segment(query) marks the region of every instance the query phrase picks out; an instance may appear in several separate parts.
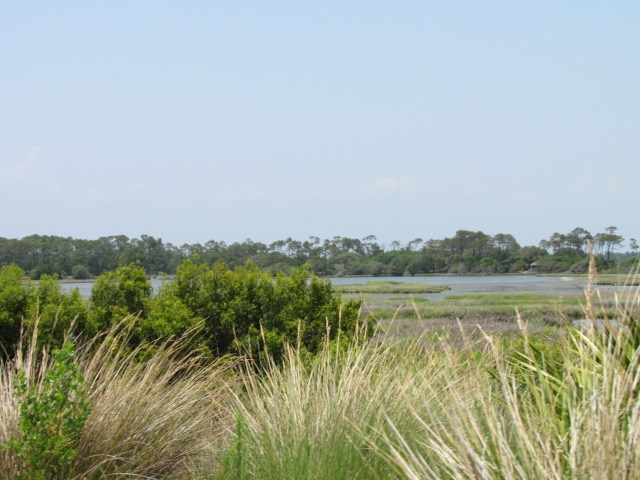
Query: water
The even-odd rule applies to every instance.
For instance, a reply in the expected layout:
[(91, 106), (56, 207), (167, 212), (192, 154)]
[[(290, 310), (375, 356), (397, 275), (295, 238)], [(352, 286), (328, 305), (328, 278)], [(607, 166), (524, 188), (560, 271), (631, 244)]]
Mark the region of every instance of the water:
[[(603, 319), (596, 319), (595, 322), (591, 320), (586, 318), (578, 319), (572, 321), (572, 325), (576, 327), (585, 328), (591, 328), (595, 325), (595, 329), (601, 329), (608, 325), (606, 323)], [(614, 328), (618, 326), (618, 321), (615, 319), (610, 319), (609, 322), (610, 327), (614, 327)]]
[(439, 293), (418, 295), (433, 300), (439, 300), (453, 294), (476, 293), (505, 293), (528, 292), (553, 293), (581, 293), (586, 286), (586, 278), (578, 277), (548, 277), (525, 275), (497, 275), (495, 276), (431, 276), (409, 277), (385, 277), (345, 278), (332, 278), (333, 284), (354, 284), (365, 283), (369, 281), (395, 281), (407, 283), (423, 283), (449, 286), (452, 289)]
[[(351, 278), (332, 278), (333, 284), (358, 284), (370, 281), (395, 281), (409, 283), (422, 283), (444, 285), (448, 286), (452, 289), (440, 293), (413, 295), (417, 297), (422, 297), (437, 301), (454, 294), (477, 293), (515, 293), (526, 292), (560, 294), (565, 293), (581, 294), (585, 289), (587, 285), (587, 277), (553, 277), (529, 275), (497, 275), (493, 276), (431, 276), (409, 277), (373, 277)], [(611, 286), (598, 286), (599, 291), (603, 293), (615, 291), (620, 292), (638, 287)]]
[[(95, 281), (86, 281), (82, 282), (66, 282), (62, 283), (63, 290), (70, 291), (77, 288), (82, 296), (87, 298), (90, 296), (92, 287), (95, 285)], [(158, 292), (162, 284), (166, 282), (166, 280), (152, 279), (150, 281), (154, 292)]]
[[(444, 285), (451, 287), (451, 289), (441, 293), (419, 295), (432, 300), (438, 300), (453, 294), (493, 292), (498, 293), (537, 292), (542, 293), (580, 293), (584, 291), (588, 280), (584, 277), (550, 277), (530, 275), (498, 275), (494, 276), (428, 276), (406, 277), (338, 277), (328, 278), (336, 285), (362, 284), (372, 281), (380, 282), (389, 281), (408, 283), (422, 283)], [(95, 282), (70, 282), (61, 284), (66, 291), (77, 287), (81, 295), (88, 297)], [(630, 287), (615, 286), (599, 286), (600, 292), (615, 291), (619, 292)], [(166, 280), (151, 279), (150, 281), (156, 293)]]

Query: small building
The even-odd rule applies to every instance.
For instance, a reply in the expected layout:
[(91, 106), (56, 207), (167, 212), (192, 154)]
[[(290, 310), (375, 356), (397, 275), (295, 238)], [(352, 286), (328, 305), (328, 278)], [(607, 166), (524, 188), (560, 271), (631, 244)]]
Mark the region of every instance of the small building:
[(538, 274), (539, 272), (538, 265), (536, 262), (532, 262), (534, 263), (531, 263), (529, 268), (526, 273), (529, 274)]

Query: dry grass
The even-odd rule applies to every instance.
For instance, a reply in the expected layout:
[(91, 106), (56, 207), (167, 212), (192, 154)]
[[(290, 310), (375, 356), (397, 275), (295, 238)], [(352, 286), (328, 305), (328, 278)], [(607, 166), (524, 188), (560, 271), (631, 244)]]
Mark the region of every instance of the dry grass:
[[(227, 459), (226, 467), (217, 478), (232, 479), (356, 479), (387, 478), (390, 470), (381, 457), (369, 448), (362, 434), (378, 438), (378, 429), (384, 429), (388, 415), (409, 430), (414, 422), (406, 407), (430, 391), (432, 396), (435, 390), (425, 384), (442, 383), (445, 371), (438, 355), (370, 343), (359, 346), (355, 344), (343, 351), (333, 349), (328, 345), (315, 359), (304, 359), (295, 349), (288, 349), (284, 364), (280, 368), (272, 364), (262, 376), (246, 370), (244, 377), (246, 395), (237, 397), (238, 425), (235, 434), (235, 443)], [(432, 372), (427, 376), (420, 374), (424, 370)]]
[[(77, 348), (77, 361), (84, 377), (84, 387), (91, 410), (80, 439), (75, 469), (78, 478), (102, 478), (127, 476), (139, 478), (189, 478), (204, 464), (210, 470), (226, 447), (224, 440), (234, 419), (228, 408), (237, 379), (233, 372), (233, 364), (224, 358), (213, 362), (204, 360), (201, 353), (191, 350), (190, 334), (180, 340), (160, 345), (146, 361), (140, 361), (141, 351), (126, 349), (126, 331), (115, 329), (104, 336)], [(30, 383), (38, 382), (45, 370), (51, 366), (48, 351), (37, 352), (32, 347), (20, 351), (14, 362), (4, 365), (0, 374), (0, 444), (19, 433), (17, 425), (19, 405), (12, 390), (18, 371), (25, 372)], [(17, 462), (5, 449), (0, 457), (0, 479), (15, 478)]]
[[(544, 342), (523, 316), (510, 323), (511, 339), (490, 333), (491, 324), (481, 324), (472, 331), (460, 327), (457, 336), (425, 337), (399, 342), (390, 337), (378, 342), (354, 343), (341, 350), (330, 343), (313, 359), (290, 347), (282, 365), (268, 364), (259, 372), (251, 365), (243, 362), (236, 371), (230, 360), (206, 363), (198, 353), (190, 353), (188, 339), (164, 344), (145, 362), (136, 361), (141, 353), (127, 351), (120, 333), (114, 333), (77, 349), (92, 410), (82, 435), (76, 478), (131, 476), (138, 478), (302, 480), (371, 479), (601, 479), (640, 480), (640, 290), (618, 298), (602, 309), (599, 293), (589, 288), (583, 301), (585, 317), (591, 321), (589, 328), (557, 327), (563, 334)], [(49, 363), (45, 355), (28, 349), (0, 371), (0, 442), (17, 434), (17, 402), (11, 390), (17, 369), (24, 368), (35, 382)], [(15, 461), (4, 450), (0, 458), (0, 479), (12, 478)]]
[(525, 334), (525, 348), (516, 362), (510, 361), (494, 339), (487, 336), (491, 369), (463, 375), (477, 386), (478, 393), (472, 401), (455, 388), (447, 389), (438, 399), (445, 415), (435, 420), (428, 412), (432, 402), (428, 401), (409, 406), (415, 420), (421, 426), (422, 434), (419, 439), (407, 434), (389, 418), (393, 434), (386, 437), (389, 451), (380, 451), (405, 479), (509, 479), (514, 478), (537, 479), (597, 478), (602, 479), (640, 479), (640, 368), (640, 352), (638, 320), (640, 313), (640, 297), (638, 293), (617, 300), (616, 328), (596, 328), (595, 304), (598, 294), (589, 290), (586, 299), (586, 313), (593, 323), (587, 330), (569, 329), (569, 341), (561, 370), (551, 370), (528, 344)]
[(244, 374), (246, 395), (236, 398), (238, 418), (234, 445), (228, 455), (225, 469), (215, 478), (248, 479), (390, 479), (630, 479), (640, 479), (640, 345), (637, 322), (640, 315), (640, 297), (637, 293), (614, 301), (616, 328), (596, 327), (598, 294), (589, 290), (584, 315), (593, 320), (592, 327), (583, 331), (569, 326), (551, 343), (541, 342), (524, 319), (517, 317), (518, 341), (508, 342), (481, 329), (481, 343), (461, 331), (462, 345), (453, 345), (448, 338), (405, 341), (401, 347), (387, 340), (339, 352), (328, 347), (310, 362), (291, 349), (282, 368), (271, 367), (263, 377)]

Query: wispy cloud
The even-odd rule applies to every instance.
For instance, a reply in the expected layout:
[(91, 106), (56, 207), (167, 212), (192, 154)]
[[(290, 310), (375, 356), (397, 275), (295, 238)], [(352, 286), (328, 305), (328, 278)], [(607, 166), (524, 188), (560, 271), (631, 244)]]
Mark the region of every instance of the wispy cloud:
[(599, 192), (602, 197), (613, 200), (622, 201), (628, 200), (631, 201), (636, 201), (640, 200), (640, 180), (633, 181), (624, 179), (615, 178), (604, 181)]
[(416, 185), (416, 181), (414, 177), (381, 177), (372, 182), (366, 189), (372, 193), (393, 194), (400, 192), (401, 193), (406, 193), (413, 190)]
[(15, 185), (35, 171), (37, 165), (40, 161), (40, 149), (37, 147), (33, 147), (27, 156), (22, 160), (10, 166), (0, 169), (0, 187), (7, 187)]
[(185, 206), (185, 198), (180, 194), (155, 189), (145, 182), (133, 182), (133, 183), (113, 185), (103, 185), (77, 186), (72, 190), (77, 201), (94, 205), (109, 205), (121, 207), (126, 206), (130, 208), (148, 208), (167, 209), (180, 208)]
[(212, 197), (214, 205), (239, 204), (243, 204), (257, 202), (267, 203), (281, 201), (291, 194), (287, 192), (277, 191), (270, 188), (264, 188), (252, 185), (235, 188), (223, 188), (214, 192)]
[(346, 196), (355, 196), (359, 197), (364, 196), (367, 198), (386, 197), (401, 195), (406, 195), (415, 191), (417, 187), (417, 182), (415, 177), (407, 176), (401, 177), (379, 177), (372, 181), (357, 188), (350, 192), (347, 192)]
[(620, 177), (619, 176), (605, 177), (597, 177), (591, 174), (585, 174), (568, 184), (566, 189), (561, 192), (563, 197), (582, 198), (586, 200), (593, 199), (604, 201), (623, 201), (638, 200), (640, 197), (640, 180)]
[(214, 205), (227, 205), (231, 204), (238, 205), (251, 203), (272, 204), (282, 205), (288, 202), (338, 202), (351, 201), (356, 199), (381, 197), (386, 198), (390, 196), (406, 195), (417, 190), (417, 183), (415, 177), (380, 177), (368, 183), (348, 189), (341, 189), (335, 186), (310, 184), (303, 187), (281, 188), (277, 189), (255, 185), (240, 186), (236, 188), (229, 187), (216, 190), (211, 197)]
[(640, 200), (640, 180), (617, 177), (603, 178), (588, 173), (564, 182), (557, 182), (547, 185), (543, 183), (531, 182), (524, 186), (506, 188), (502, 190), (497, 190), (497, 196), (515, 203), (524, 204), (535, 204), (565, 202), (587, 202), (591, 201), (610, 202), (636, 201)]

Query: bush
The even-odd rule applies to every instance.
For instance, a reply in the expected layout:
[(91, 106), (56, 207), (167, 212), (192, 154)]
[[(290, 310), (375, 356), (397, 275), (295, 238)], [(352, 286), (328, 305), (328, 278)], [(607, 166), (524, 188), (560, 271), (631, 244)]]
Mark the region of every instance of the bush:
[(188, 307), (181, 302), (179, 298), (169, 292), (162, 291), (161, 293), (150, 299), (149, 308), (149, 312), (146, 318), (140, 318), (135, 327), (136, 333), (140, 340), (148, 342), (153, 342), (159, 340), (165, 340), (171, 337), (182, 335), (186, 330), (194, 326), (199, 320), (191, 311)]
[(20, 327), (22, 319), (26, 314), (28, 306), (28, 288), (23, 284), (24, 271), (15, 265), (4, 266), (0, 271), (0, 357), (4, 354), (12, 355), (15, 350), (15, 346), (20, 335)]
[(87, 279), (91, 278), (91, 275), (89, 269), (84, 265), (78, 264), (73, 267), (71, 271), (71, 276), (75, 279)]
[(89, 414), (89, 406), (83, 390), (83, 378), (74, 360), (74, 345), (70, 342), (66, 342), (61, 349), (54, 350), (52, 367), (46, 371), (41, 381), (29, 383), (24, 373), (20, 373), (16, 387), (16, 393), (20, 401), (20, 435), (9, 442), (9, 450), (18, 456), (18, 479), (33, 480), (44, 480), (56, 478), (70, 478), (77, 454), (80, 435)]
[(221, 262), (211, 267), (187, 260), (178, 268), (174, 281), (166, 287), (165, 294), (179, 299), (195, 316), (205, 320), (204, 330), (207, 342), (212, 351), (222, 354), (232, 352), (244, 354), (248, 352), (257, 357), (259, 352), (266, 350), (276, 359), (282, 356), (284, 343), (298, 344), (307, 351), (313, 353), (317, 352), (326, 334), (332, 340), (341, 335), (348, 338), (355, 330), (358, 319), (359, 301), (350, 301), (341, 306), (340, 296), (333, 291), (331, 283), (311, 275), (306, 267), (295, 268), (289, 277), (279, 273), (275, 279), (259, 270), (255, 265), (249, 263), (245, 266), (230, 270)]
[(572, 273), (576, 273), (581, 274), (586, 273), (588, 272), (589, 264), (589, 260), (590, 259), (586, 258), (577, 262), (572, 265), (571, 266), (569, 270)]
[[(42, 344), (57, 347), (62, 345), (64, 336), (73, 326), (80, 331), (85, 331), (88, 327), (87, 323), (88, 317), (88, 306), (76, 288), (69, 293), (64, 292), (56, 276), (43, 275), (37, 285), (29, 290), (29, 305), (25, 323), (27, 330), (32, 333), (34, 328), (38, 329), (38, 339)], [(87, 333), (94, 334), (94, 330), (90, 329)]]
[(90, 298), (91, 320), (96, 328), (100, 330), (110, 327), (114, 322), (118, 322), (124, 317), (130, 315), (139, 315), (144, 318), (148, 312), (149, 303), (152, 290), (151, 285), (147, 278), (145, 271), (140, 264), (133, 263), (119, 268), (112, 272), (108, 272), (100, 275), (92, 289)]

